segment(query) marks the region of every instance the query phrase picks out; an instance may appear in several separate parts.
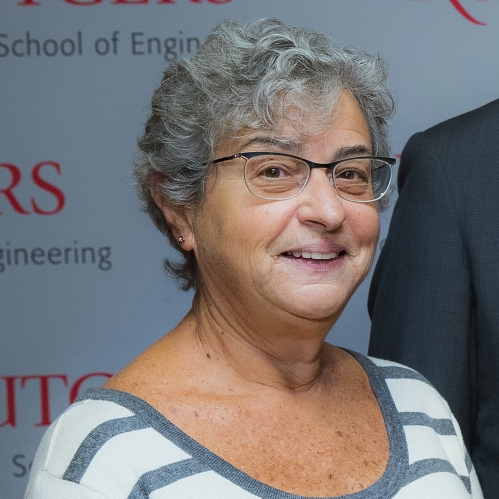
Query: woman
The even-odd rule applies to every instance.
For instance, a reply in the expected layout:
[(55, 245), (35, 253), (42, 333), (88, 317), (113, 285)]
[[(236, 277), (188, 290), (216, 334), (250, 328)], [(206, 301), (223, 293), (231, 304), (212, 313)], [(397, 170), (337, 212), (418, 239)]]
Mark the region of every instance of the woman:
[(325, 37), (269, 19), (242, 25), (227, 21), (215, 28), (192, 58), (169, 67), (154, 95), (135, 170), (148, 213), (183, 256), (182, 264), (166, 263), (166, 268), (182, 281), (183, 289), (195, 288), (194, 305), (183, 321), (100, 389), (87, 392), (49, 429), (33, 466), (27, 497), (124, 498), (249, 498), (348, 497), (357, 498), (482, 497), (457, 426), (444, 401), (416, 372), (400, 366), (350, 353), (323, 341), (372, 265), (378, 237), (380, 203), (389, 186), (392, 158), (387, 158), (386, 121), (393, 110), (381, 59), (333, 45)]

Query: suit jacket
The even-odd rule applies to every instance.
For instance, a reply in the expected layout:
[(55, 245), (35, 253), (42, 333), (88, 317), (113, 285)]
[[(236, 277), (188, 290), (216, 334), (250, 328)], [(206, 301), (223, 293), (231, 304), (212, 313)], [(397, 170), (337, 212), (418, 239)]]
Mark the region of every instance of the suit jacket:
[(372, 280), (368, 306), (372, 321), (369, 354), (411, 366), (427, 377), (447, 400), (461, 426), (464, 438), (476, 468), (486, 499), (499, 499), (499, 99), (480, 108), (442, 123), (412, 137), (403, 150), (398, 178), (399, 197), (395, 206), (387, 238), (382, 249)]

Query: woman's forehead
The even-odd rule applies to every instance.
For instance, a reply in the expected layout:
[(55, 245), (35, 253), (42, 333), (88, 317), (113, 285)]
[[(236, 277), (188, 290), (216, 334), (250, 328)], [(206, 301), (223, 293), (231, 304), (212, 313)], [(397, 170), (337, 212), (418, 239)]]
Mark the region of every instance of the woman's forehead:
[(306, 121), (294, 121), (287, 119), (283, 120), (278, 126), (272, 128), (268, 127), (264, 127), (257, 129), (245, 129), (221, 141), (220, 146), (216, 148), (217, 150), (229, 148), (231, 150), (236, 150), (241, 151), (246, 148), (257, 148), (264, 147), (275, 148), (292, 153), (298, 153), (302, 150), (304, 145), (312, 138), (320, 135), (332, 125), (332, 120), (322, 122), (311, 117)]
[[(328, 132), (333, 129), (336, 122), (333, 117), (329, 121), (315, 120), (311, 117), (308, 123), (285, 122), (280, 126), (273, 129), (261, 129), (253, 130), (247, 129), (238, 133), (233, 136), (221, 141), (220, 146), (216, 148), (216, 156), (233, 154), (237, 152), (241, 152), (255, 150), (277, 150), (295, 155), (299, 155), (313, 143), (317, 143), (318, 138), (326, 141), (330, 140)], [(361, 135), (366, 135), (367, 143), (362, 146), (370, 147), (370, 141), (367, 124), (363, 118), (357, 127), (357, 132)], [(344, 144), (336, 144), (340, 147)]]
[(256, 124), (246, 127), (221, 139), (216, 151), (228, 149), (242, 151), (242, 148), (252, 145), (274, 146), (285, 151), (299, 152), (301, 148), (313, 138), (319, 136), (332, 127), (347, 114), (356, 115), (357, 120), (360, 116), (360, 125), (367, 129), (368, 125), (357, 102), (349, 92), (343, 91), (334, 101), (334, 106), (319, 106), (309, 109), (304, 109), (291, 104), (281, 110), (274, 126), (266, 123)]

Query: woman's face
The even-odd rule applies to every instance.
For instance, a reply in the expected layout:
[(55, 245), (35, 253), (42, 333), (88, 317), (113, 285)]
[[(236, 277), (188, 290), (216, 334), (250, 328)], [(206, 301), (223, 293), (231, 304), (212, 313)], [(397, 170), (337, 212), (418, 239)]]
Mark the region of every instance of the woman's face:
[[(248, 191), (243, 178), (243, 158), (220, 163), (208, 181), (206, 200), (200, 208), (188, 214), (192, 231), (189, 245), (195, 252), (205, 289), (213, 299), (220, 299), (235, 310), (280, 313), (313, 319), (336, 318), (367, 273), (374, 257), (379, 231), (379, 217), (376, 203), (356, 203), (343, 200), (330, 184), (324, 170), (313, 169), (307, 187), (296, 197), (288, 200), (272, 201), (257, 198)], [(290, 153), (318, 163), (327, 163), (346, 157), (371, 153), (371, 144), (368, 126), (355, 100), (346, 91), (340, 97), (330, 123), (315, 134), (303, 134), (290, 124), (285, 124), (270, 137), (263, 132), (253, 131), (243, 134), (234, 142), (216, 151), (218, 158), (239, 152), (264, 151)]]

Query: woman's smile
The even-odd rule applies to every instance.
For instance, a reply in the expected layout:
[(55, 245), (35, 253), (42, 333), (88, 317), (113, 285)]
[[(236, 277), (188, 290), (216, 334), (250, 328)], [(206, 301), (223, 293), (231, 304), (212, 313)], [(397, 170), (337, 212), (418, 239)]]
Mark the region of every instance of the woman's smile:
[(315, 272), (330, 272), (336, 269), (340, 269), (345, 262), (344, 261), (347, 252), (343, 251), (321, 252), (317, 251), (289, 251), (281, 254), (280, 257), (295, 266), (297, 271), (300, 268), (313, 270)]
[(331, 260), (337, 258), (340, 252), (330, 252), (326, 253), (311, 251), (293, 251), (291, 252), (287, 252), (283, 255), (286, 256), (297, 258), (317, 260)]

